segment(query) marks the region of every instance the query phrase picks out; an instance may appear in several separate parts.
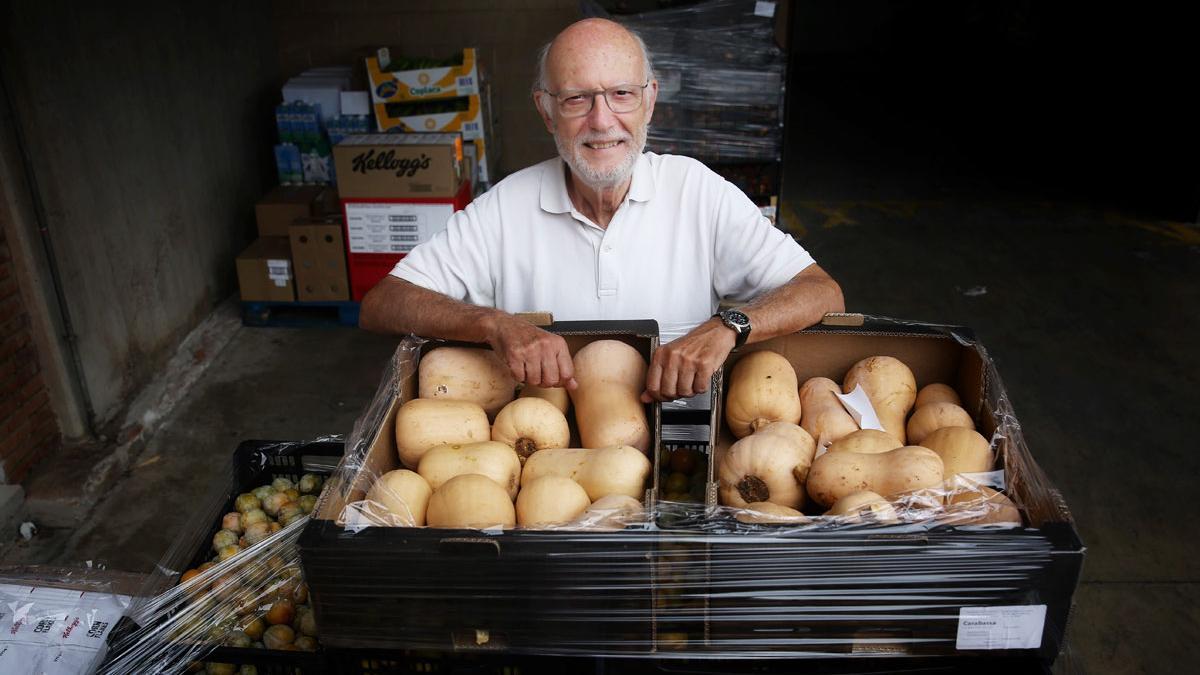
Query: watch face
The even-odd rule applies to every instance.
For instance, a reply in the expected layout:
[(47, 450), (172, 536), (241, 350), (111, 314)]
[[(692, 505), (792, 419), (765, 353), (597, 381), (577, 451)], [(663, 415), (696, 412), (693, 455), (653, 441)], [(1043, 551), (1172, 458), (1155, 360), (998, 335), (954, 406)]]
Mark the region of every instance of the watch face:
[(722, 316), (723, 320), (732, 327), (745, 328), (749, 327), (750, 323), (749, 318), (742, 312), (735, 310), (728, 310)]

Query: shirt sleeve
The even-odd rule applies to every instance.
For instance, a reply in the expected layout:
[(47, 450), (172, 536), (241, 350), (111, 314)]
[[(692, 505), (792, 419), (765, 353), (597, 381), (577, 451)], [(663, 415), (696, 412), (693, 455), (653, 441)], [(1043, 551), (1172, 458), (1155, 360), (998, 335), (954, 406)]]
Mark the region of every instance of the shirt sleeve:
[(815, 262), (812, 256), (789, 234), (775, 227), (743, 192), (731, 183), (722, 179), (721, 197), (715, 214), (714, 289), (719, 298), (741, 301), (748, 301), (784, 284), (801, 271)]
[(488, 251), (491, 239), (497, 228), (485, 225), (494, 215), (488, 207), (490, 200), (482, 198), (467, 205), (465, 209), (456, 212), (449, 218), (446, 229), (438, 233), (428, 241), (418, 245), (393, 267), (391, 275), (456, 299), (484, 306), (495, 306), (495, 290)]

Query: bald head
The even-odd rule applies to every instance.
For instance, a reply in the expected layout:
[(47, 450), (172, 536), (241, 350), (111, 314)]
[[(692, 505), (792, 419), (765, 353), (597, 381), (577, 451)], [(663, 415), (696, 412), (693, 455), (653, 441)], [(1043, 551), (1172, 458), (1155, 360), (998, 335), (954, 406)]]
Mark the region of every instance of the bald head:
[(599, 59), (616, 72), (635, 72), (642, 83), (653, 79), (653, 70), (648, 51), (640, 36), (618, 23), (605, 19), (594, 18), (579, 21), (567, 27), (539, 51), (534, 90), (557, 90), (563, 86), (563, 80), (577, 75), (582, 64), (594, 63)]

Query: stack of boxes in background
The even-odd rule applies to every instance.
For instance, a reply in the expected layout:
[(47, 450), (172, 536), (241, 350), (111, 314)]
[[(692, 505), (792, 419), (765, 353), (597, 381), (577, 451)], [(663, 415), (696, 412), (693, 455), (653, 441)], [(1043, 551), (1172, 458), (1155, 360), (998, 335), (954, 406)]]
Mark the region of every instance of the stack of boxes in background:
[(351, 91), (352, 68), (346, 66), (311, 69), (287, 81), (282, 90), (283, 103), (275, 107), (279, 144), (274, 147), (280, 185), (305, 184), (332, 184), (336, 182), (333, 169), (331, 148), (345, 136), (354, 133), (369, 132), (369, 99), (366, 91)]
[(242, 302), (314, 302), (347, 301), (349, 297), (341, 219), (338, 210), (337, 194), (332, 188), (319, 186), (282, 186), (265, 195), (255, 207), (259, 238), (237, 257), (236, 263)]
[(447, 61), (392, 59), (386, 48), (365, 62), (369, 91), (353, 91), (351, 67), (313, 68), (287, 81), (282, 90), (282, 103), (275, 109), (279, 140), (275, 150), (280, 186), (261, 199), (256, 208), (259, 238), (236, 259), (243, 302), (258, 303), (359, 301), (407, 252), (445, 228), (449, 216), (495, 182), (498, 153), (487, 84), (482, 78), (475, 49), (466, 49)]
[(496, 144), (495, 121), (491, 115), (490, 88), (482, 73), (475, 49), (467, 48), (452, 58), (442, 61), (393, 58), (385, 47), (366, 60), (367, 77), (378, 131), (415, 133), (430, 132), (437, 133), (456, 132), (462, 135), (474, 195), (484, 191), (495, 181), (499, 150)]

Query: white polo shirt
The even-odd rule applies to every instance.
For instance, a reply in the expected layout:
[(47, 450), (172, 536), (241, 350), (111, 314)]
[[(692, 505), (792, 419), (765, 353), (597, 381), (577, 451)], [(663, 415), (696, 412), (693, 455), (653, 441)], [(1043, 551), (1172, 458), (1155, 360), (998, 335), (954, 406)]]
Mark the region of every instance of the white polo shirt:
[(792, 237), (770, 224), (744, 193), (699, 162), (688, 157), (645, 153), (636, 162), (627, 196), (605, 230), (575, 210), (567, 193), (564, 162), (558, 157), (514, 173), (450, 218), (447, 229), (414, 249), (392, 269), (392, 275), (454, 298), (511, 312), (550, 311), (556, 320), (657, 319), (665, 341), (710, 318), (722, 298), (746, 301), (782, 284), (815, 261)]

